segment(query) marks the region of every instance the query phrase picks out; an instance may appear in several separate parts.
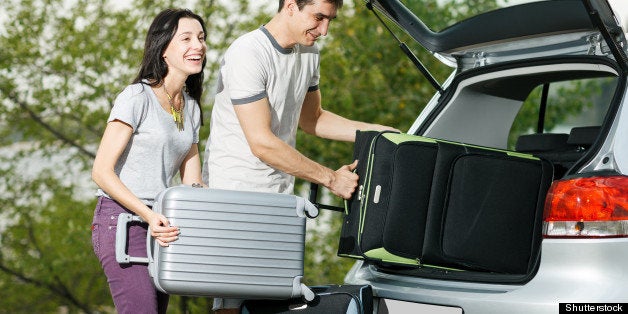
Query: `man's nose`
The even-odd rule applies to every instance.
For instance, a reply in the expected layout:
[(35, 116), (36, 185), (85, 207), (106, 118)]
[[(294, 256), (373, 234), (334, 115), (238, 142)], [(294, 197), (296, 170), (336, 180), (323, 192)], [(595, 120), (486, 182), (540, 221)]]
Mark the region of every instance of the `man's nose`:
[(326, 36), (327, 34), (330, 23), (330, 20), (326, 19), (322, 20), (324, 21), (321, 21), (318, 27), (318, 30), (321, 36)]

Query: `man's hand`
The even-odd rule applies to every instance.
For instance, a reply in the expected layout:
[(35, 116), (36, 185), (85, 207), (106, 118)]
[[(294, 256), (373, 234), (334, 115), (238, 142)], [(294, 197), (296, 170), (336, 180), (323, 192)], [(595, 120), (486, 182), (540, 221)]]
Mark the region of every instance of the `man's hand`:
[(332, 193), (344, 199), (349, 199), (355, 191), (355, 190), (358, 185), (358, 175), (353, 172), (357, 165), (358, 161), (356, 159), (352, 164), (343, 166), (335, 171), (334, 179), (329, 187), (329, 189)]

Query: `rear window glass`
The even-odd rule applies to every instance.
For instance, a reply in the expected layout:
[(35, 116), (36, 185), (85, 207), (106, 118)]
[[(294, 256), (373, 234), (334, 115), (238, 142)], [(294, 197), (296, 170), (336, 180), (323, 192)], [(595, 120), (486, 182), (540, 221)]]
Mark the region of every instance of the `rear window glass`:
[[(601, 126), (610, 104), (617, 84), (617, 77), (600, 77), (568, 81), (554, 82), (538, 86), (533, 90), (525, 101), (514, 122), (509, 135), (508, 148), (514, 150), (517, 139), (520, 135), (536, 133), (562, 133), (569, 134), (573, 127)], [(543, 96), (547, 92), (547, 97), (543, 118)], [(544, 93), (544, 88), (548, 89)]]

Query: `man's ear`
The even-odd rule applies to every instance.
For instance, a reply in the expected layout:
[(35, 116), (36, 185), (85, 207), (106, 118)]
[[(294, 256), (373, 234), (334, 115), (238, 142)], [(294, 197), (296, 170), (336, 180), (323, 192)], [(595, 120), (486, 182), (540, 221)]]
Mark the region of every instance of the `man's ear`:
[(284, 7), (287, 11), (287, 13), (291, 15), (297, 11), (298, 11), (298, 7), (295, 0), (286, 0), (284, 6)]

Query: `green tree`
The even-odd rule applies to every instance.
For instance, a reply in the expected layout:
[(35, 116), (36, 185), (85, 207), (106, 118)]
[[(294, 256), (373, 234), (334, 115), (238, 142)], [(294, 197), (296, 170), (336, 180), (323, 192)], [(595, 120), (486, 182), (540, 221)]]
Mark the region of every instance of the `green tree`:
[[(95, 186), (89, 179), (89, 172), (108, 114), (116, 95), (134, 77), (139, 65), (145, 32), (153, 16), (163, 8), (178, 4), (173, 1), (137, 1), (128, 6), (114, 5), (117, 1), (7, 0), (0, 4), (0, 121), (0, 289), (6, 291), (0, 301), (0, 313), (43, 313), (61, 311), (95, 313), (112, 311), (112, 304), (105, 279), (91, 248), (89, 228), (95, 201), (93, 197)], [(321, 86), (325, 108), (349, 118), (391, 125), (403, 130), (408, 128), (434, 90), (401, 52), (392, 38), (360, 1), (347, 1), (338, 19), (332, 23), (329, 36), (323, 41)], [(206, 123), (201, 132), (201, 138), (207, 138), (212, 93), (221, 54), (235, 37), (264, 23), (276, 9), (276, 2), (260, 7), (258, 2), (245, 0), (217, 1), (193, 2), (192, 8), (208, 22), (208, 65), (206, 69), (206, 89), (203, 105)], [(336, 250), (341, 214), (327, 213), (314, 222), (320, 225), (309, 229), (306, 259), (306, 279), (309, 284), (339, 283), (353, 260), (336, 258)], [(409, 3), (427, 23), (443, 27), (453, 20), (496, 5), (493, 0), (477, 1), (469, 5), (429, 0)], [(350, 162), (352, 145), (313, 138), (299, 132), (298, 148), (307, 155), (333, 168)], [(208, 312), (209, 299), (176, 297), (171, 298), (170, 311), (176, 313)], [(414, 51), (441, 82), (451, 71), (418, 46), (412, 46)], [(412, 41), (395, 27), (391, 26), (409, 45)]]
[[(15, 313), (36, 313), (57, 312), (64, 308), (71, 312), (112, 312), (112, 303), (104, 276), (90, 246), (90, 224), (95, 201), (93, 194), (96, 188), (89, 178), (89, 171), (113, 101), (120, 90), (132, 80), (138, 70), (146, 31), (153, 17), (163, 8), (176, 5), (175, 1), (137, 1), (125, 7), (114, 1), (13, 0), (0, 3), (3, 15), (0, 19), (0, 173), (0, 222), (0, 286), (5, 292), (0, 303), (0, 312)], [(207, 116), (219, 55), (234, 38), (257, 23), (264, 12), (252, 11), (252, 1), (239, 0), (226, 2), (210, 1), (200, 2), (191, 8), (208, 22), (208, 43), (209, 49), (204, 107)], [(173, 297), (171, 309), (176, 312), (208, 312), (208, 299)], [(204, 128), (202, 137), (207, 137), (208, 128)]]

